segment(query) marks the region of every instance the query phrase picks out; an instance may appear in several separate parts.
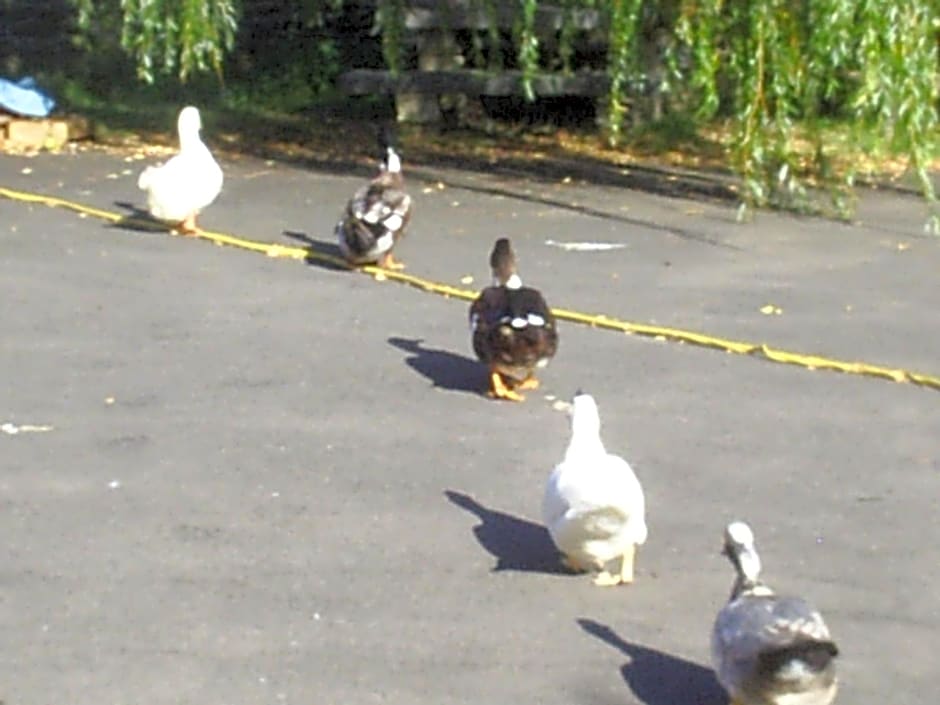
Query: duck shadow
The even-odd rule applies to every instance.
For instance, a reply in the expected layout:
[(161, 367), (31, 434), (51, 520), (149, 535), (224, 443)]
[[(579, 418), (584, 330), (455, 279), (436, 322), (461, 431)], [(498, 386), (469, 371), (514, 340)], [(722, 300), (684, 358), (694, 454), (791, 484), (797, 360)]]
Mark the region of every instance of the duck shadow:
[(172, 228), (165, 223), (155, 218), (146, 210), (132, 203), (124, 201), (115, 201), (113, 205), (127, 212), (118, 220), (110, 223), (110, 227), (139, 232), (169, 232)]
[(386, 342), (410, 355), (404, 360), (408, 366), (432, 382), (435, 387), (448, 390), (481, 394), (486, 386), (485, 368), (475, 360), (465, 356), (444, 350), (422, 347), (423, 340), (398, 337), (389, 337)]
[(565, 568), (546, 528), (537, 523), (486, 507), (468, 495), (447, 489), (444, 494), (450, 502), (478, 517), (481, 523), (473, 527), (474, 536), (482, 547), (497, 559), (493, 572), (505, 570), (554, 574), (573, 574)]
[(622, 665), (621, 672), (624, 680), (637, 698), (647, 705), (723, 705), (728, 702), (727, 696), (716, 678), (713, 670), (687, 660), (647, 647), (626, 641), (610, 628), (591, 619), (580, 618), (576, 621), (584, 631), (606, 643), (630, 658), (628, 663)]
[(328, 241), (318, 240), (302, 232), (284, 230), (283, 235), (297, 242), (303, 243), (308, 251), (305, 261), (308, 265), (315, 266), (334, 271), (348, 271), (355, 268), (347, 264), (339, 247), (335, 241)]

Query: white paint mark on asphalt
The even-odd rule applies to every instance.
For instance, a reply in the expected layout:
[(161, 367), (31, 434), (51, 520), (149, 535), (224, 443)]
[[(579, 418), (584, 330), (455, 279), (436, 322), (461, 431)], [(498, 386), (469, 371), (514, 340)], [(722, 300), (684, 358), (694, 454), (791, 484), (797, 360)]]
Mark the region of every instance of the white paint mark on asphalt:
[(566, 251), (584, 252), (591, 251), (607, 251), (625, 248), (626, 244), (618, 243), (590, 242), (567, 242), (551, 240), (546, 240), (545, 244), (550, 246), (557, 247)]
[(4, 422), (0, 427), (0, 431), (1, 431), (9, 435), (15, 435), (20, 433), (41, 432), (45, 432), (53, 430), (52, 425), (42, 425), (26, 424), (18, 425), (11, 422)]

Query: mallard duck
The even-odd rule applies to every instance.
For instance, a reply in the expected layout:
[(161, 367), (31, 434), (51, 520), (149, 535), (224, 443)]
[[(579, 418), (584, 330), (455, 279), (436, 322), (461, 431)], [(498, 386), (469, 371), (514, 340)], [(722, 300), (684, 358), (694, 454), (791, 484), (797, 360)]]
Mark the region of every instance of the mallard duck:
[[(543, 501), (543, 519), (556, 546), (563, 555), (565, 564), (575, 571), (600, 571), (593, 582), (601, 587), (633, 582), (636, 546), (643, 544), (647, 537), (644, 493), (639, 481), (628, 463), (620, 457), (607, 453), (601, 441), (599, 412), (594, 397), (579, 391), (573, 399), (571, 407), (571, 438), (562, 462), (555, 467), (548, 480)], [(619, 560), (619, 571), (609, 569)]]
[(735, 567), (736, 577), (729, 601), (719, 613), (714, 625), (711, 642), (712, 658), (718, 680), (729, 693), (733, 705), (830, 705), (836, 696), (837, 684), (834, 661), (838, 650), (820, 613), (803, 599), (796, 597), (780, 597), (760, 580), (761, 563), (755, 548), (753, 532), (744, 522), (733, 522), (726, 527), (723, 552)]
[(536, 288), (524, 287), (516, 269), (516, 258), (508, 238), (501, 238), (496, 241), (490, 258), (493, 280), (492, 286), (486, 287), (471, 305), (469, 314), (473, 348), (478, 358), (489, 366), (490, 396), (516, 401), (523, 401), (524, 397), (516, 389), (537, 389), (540, 382), (533, 376), (536, 368), (544, 367), (555, 354), (558, 346), (558, 336), (555, 319), (542, 294)]
[(381, 152), (380, 173), (366, 185), (359, 189), (349, 201), (342, 218), (334, 230), (343, 256), (354, 265), (376, 263), (382, 268), (399, 270), (405, 268), (402, 263), (394, 259), (392, 252), (393, 248), (404, 234), (411, 217), (413, 199), (405, 192), (400, 157), (395, 148), (391, 131), (383, 128), (379, 133), (379, 144)]
[(147, 192), (148, 210), (154, 218), (174, 224), (183, 234), (197, 234), (196, 215), (216, 199), (223, 185), (223, 172), (200, 137), (201, 117), (197, 108), (188, 105), (180, 111), (177, 123), (180, 147), (179, 153), (163, 164), (147, 167), (139, 176), (138, 187)]

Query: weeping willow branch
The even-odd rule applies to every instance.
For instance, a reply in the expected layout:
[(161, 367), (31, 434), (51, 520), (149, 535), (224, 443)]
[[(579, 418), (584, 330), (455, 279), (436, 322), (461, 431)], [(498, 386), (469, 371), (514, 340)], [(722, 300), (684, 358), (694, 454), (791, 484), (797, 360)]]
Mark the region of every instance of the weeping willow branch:
[(720, 103), (718, 84), (721, 54), (718, 50), (717, 37), (721, 30), (720, 23), (724, 0), (683, 0), (680, 5), (675, 28), (676, 40), (690, 49), (690, 63), (684, 74), (677, 65), (674, 70), (678, 81), (685, 81), (690, 89), (697, 94), (697, 104), (693, 109), (693, 118), (698, 121), (704, 121), (712, 118), (718, 110)]
[(637, 40), (639, 16), (642, 0), (613, 0), (610, 4), (610, 21), (608, 57), (608, 71), (610, 82), (607, 110), (607, 121), (608, 139), (612, 145), (619, 142), (624, 120), (629, 104), (629, 88), (638, 76), (638, 44)]
[(876, 0), (862, 0), (858, 13), (864, 28), (859, 43), (859, 53), (865, 58), (862, 84), (855, 95), (853, 105), (872, 122), (890, 148), (907, 153), (911, 166), (932, 209), (928, 228), (936, 234), (940, 233), (936, 194), (927, 170), (930, 147), (937, 132), (938, 73), (937, 34), (940, 27), (940, 17), (936, 3), (914, 2), (897, 4)]
[[(123, 15), (121, 46), (135, 59), (138, 77), (146, 83), (153, 83), (157, 74), (176, 74), (181, 81), (185, 81), (195, 73), (212, 70), (222, 79), (223, 56), (233, 47), (240, 10), (235, 0), (121, 0), (120, 4)], [(79, 0), (79, 22), (89, 23), (94, 4), (88, 0)]]
[[(638, 123), (637, 98), (647, 85), (651, 61), (669, 69), (664, 111), (698, 128), (718, 120), (731, 127), (729, 161), (745, 183), (742, 195), (747, 206), (773, 205), (806, 210), (815, 208), (807, 186), (825, 186), (837, 201), (846, 202), (855, 174), (852, 152), (860, 153), (862, 141), (874, 157), (901, 154), (936, 214), (938, 201), (927, 169), (937, 156), (940, 14), (939, 0), (567, 0), (439, 0), (437, 13), (465, 12), (489, 19), (485, 32), (472, 28), (474, 63), (498, 72), (514, 60), (522, 71), (525, 96), (534, 100), (534, 76), (550, 67), (567, 72), (579, 70), (576, 47), (598, 37), (578, 25), (588, 8), (607, 26), (606, 71), (610, 81), (605, 113), (606, 135), (612, 144), (623, 141), (626, 118)], [(149, 83), (162, 73), (184, 80), (198, 72), (213, 71), (221, 78), (224, 56), (233, 47), (241, 0), (73, 0), (80, 27), (87, 30), (100, 14), (119, 19), (121, 45), (134, 59), (140, 79)], [(407, 34), (405, 24), (413, 0), (376, 0), (375, 32), (380, 34), (386, 66), (394, 73), (401, 71)], [(514, 10), (514, 55), (503, 56), (505, 9)], [(835, 141), (832, 127), (854, 131), (855, 141)], [(352, 4), (356, 0), (303, 0), (313, 6)], [(539, 34), (547, 28), (555, 34), (551, 42)], [(931, 225), (940, 231), (940, 219), (934, 218)]]
[[(903, 4), (888, 0), (756, 0), (746, 3), (724, 3), (720, 0), (682, 0), (675, 28), (676, 36), (688, 49), (693, 62), (683, 75), (699, 100), (692, 117), (700, 122), (715, 116), (729, 116), (732, 127), (732, 164), (743, 179), (745, 206), (775, 205), (807, 211), (817, 208), (807, 194), (807, 184), (828, 186), (838, 213), (846, 214), (846, 195), (853, 185), (854, 170), (842, 144), (828, 144), (822, 124), (852, 125), (858, 136), (875, 132), (873, 150), (883, 153), (904, 153), (924, 195), (936, 215), (937, 199), (927, 170), (935, 153), (938, 127), (938, 31), (940, 27), (940, 4), (930, 0), (909, 0)], [(810, 159), (796, 145), (801, 138), (815, 144), (814, 158)], [(936, 229), (940, 221), (934, 214), (929, 224)]]
[(535, 95), (532, 83), (533, 78), (539, 67), (539, 41), (535, 29), (535, 22), (538, 0), (520, 0), (521, 18), (516, 32), (518, 45), (518, 59), (522, 74), (522, 81), (523, 89), (526, 99), (531, 101), (535, 99)]
[(402, 68), (402, 47), (405, 28), (405, 5), (404, 0), (379, 0), (377, 6), (375, 17), (375, 31), (381, 32), (383, 54), (387, 67), (393, 74), (397, 74)]

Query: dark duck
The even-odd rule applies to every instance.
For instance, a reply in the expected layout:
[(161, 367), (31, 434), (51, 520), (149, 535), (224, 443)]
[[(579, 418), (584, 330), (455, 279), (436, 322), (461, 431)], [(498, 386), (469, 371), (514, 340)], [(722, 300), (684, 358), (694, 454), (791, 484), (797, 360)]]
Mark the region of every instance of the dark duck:
[(335, 231), (341, 251), (346, 260), (354, 265), (375, 264), (386, 269), (403, 269), (404, 265), (393, 257), (392, 250), (403, 235), (411, 218), (412, 200), (405, 190), (401, 168), (401, 158), (395, 148), (391, 131), (384, 127), (379, 133), (379, 145), (381, 152), (381, 162), (379, 174), (356, 192), (347, 205), (342, 219), (337, 225)]
[(555, 319), (543, 296), (537, 289), (523, 286), (517, 271), (516, 258), (509, 239), (501, 238), (496, 241), (490, 259), (494, 283), (482, 291), (470, 307), (470, 319), (473, 349), (479, 359), (489, 366), (490, 396), (515, 401), (524, 401), (524, 396), (517, 390), (536, 389), (540, 385), (534, 374), (536, 369), (544, 367), (555, 354), (558, 346), (558, 336)]

